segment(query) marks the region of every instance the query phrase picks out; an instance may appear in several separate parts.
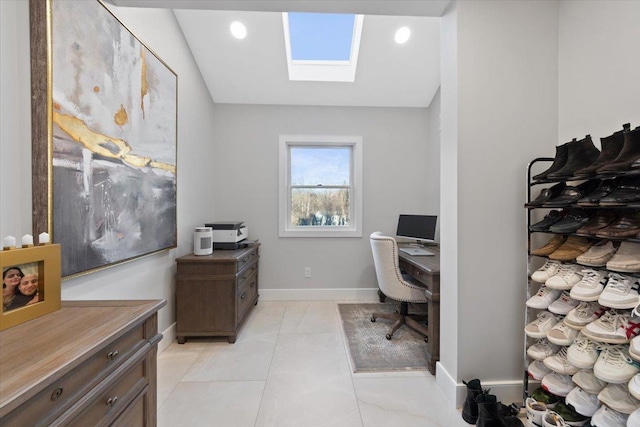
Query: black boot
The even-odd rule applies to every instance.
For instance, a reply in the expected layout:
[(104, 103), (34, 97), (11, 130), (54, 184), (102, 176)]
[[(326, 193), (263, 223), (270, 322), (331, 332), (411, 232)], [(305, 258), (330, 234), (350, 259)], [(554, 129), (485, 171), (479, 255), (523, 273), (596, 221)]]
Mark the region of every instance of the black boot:
[(478, 408), (478, 418), (476, 423), (476, 427), (522, 427), (523, 425), (521, 421), (515, 416), (507, 415), (503, 415), (502, 404), (496, 400), (496, 396), (487, 393), (483, 393), (477, 396), (476, 401)]
[(559, 170), (546, 175), (548, 179), (565, 179), (573, 176), (574, 172), (589, 166), (597, 160), (601, 152), (594, 145), (590, 135), (586, 135), (585, 138), (576, 142), (569, 143), (567, 161), (563, 167)]
[(568, 145), (572, 142), (578, 141), (574, 138), (571, 142), (556, 146), (556, 151), (553, 163), (548, 169), (541, 173), (532, 177), (532, 179), (538, 181), (547, 179), (547, 175), (560, 169), (564, 166), (567, 160), (568, 150)]
[(588, 177), (596, 174), (597, 170), (601, 167), (613, 162), (617, 157), (621, 151), (624, 145), (624, 132), (630, 130), (630, 124), (628, 123), (623, 125), (623, 130), (618, 131), (607, 137), (601, 138), (601, 152), (597, 160), (589, 166), (579, 170), (574, 173), (574, 176), (579, 177)]
[(614, 161), (602, 167), (597, 170), (598, 173), (614, 173), (623, 172), (631, 169), (632, 164), (637, 160), (640, 159), (640, 127), (637, 127), (633, 130), (629, 130), (625, 129), (624, 136), (624, 144), (622, 149)]
[(478, 406), (476, 401), (476, 397), (482, 393), (481, 384), (479, 379), (473, 379), (467, 383), (463, 379), (463, 384), (467, 385), (467, 396), (463, 406), (462, 413), (462, 419), (469, 424), (475, 424), (477, 420), (478, 416)]

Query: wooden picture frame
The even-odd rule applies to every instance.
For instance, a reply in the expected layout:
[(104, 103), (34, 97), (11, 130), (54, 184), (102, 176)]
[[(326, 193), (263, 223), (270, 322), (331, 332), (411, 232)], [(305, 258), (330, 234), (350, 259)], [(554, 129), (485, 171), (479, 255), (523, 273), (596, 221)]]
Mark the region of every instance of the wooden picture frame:
[(61, 245), (61, 276), (67, 278), (87, 274), (147, 255), (177, 247), (177, 74), (140, 40), (99, 0), (30, 0), (32, 100), (32, 165), (33, 235), (47, 231), (53, 241)]
[[(3, 291), (3, 303), (0, 315), (0, 330), (4, 330), (30, 320), (51, 313), (61, 308), (61, 257), (60, 244), (47, 244), (42, 246), (6, 250), (0, 251), (0, 268), (3, 273), (3, 287), (6, 272), (19, 269), (23, 280), (28, 279), (37, 274), (37, 292), (28, 294), (14, 293), (13, 301), (6, 299)], [(25, 297), (19, 302), (14, 298)], [(17, 289), (22, 285), (16, 285)]]

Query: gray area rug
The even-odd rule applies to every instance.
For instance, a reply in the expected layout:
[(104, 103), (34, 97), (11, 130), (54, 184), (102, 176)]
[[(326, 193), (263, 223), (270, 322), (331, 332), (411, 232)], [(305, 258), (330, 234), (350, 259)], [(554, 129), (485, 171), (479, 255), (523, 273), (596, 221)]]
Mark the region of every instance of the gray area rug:
[(378, 318), (375, 323), (370, 321), (373, 312), (394, 312), (398, 307), (398, 303), (353, 303), (351, 304), (338, 304), (338, 309), (347, 341), (354, 372), (374, 372), (420, 370), (427, 370), (426, 342), (421, 334), (406, 326), (402, 326), (393, 336), (391, 340), (387, 340), (385, 336), (392, 324), (390, 320)]

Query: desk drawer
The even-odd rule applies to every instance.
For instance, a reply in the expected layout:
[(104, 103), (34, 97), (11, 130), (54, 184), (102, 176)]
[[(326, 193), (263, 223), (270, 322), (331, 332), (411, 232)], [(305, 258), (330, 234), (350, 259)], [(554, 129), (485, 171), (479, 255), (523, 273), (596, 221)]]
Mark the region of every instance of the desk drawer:
[[(60, 414), (81, 398), (88, 391), (117, 367), (130, 355), (144, 344), (144, 326), (140, 325), (119, 339), (99, 350), (91, 357), (72, 372), (65, 375), (27, 402), (29, 407), (20, 406), (3, 420), (4, 425), (28, 426), (48, 425), (50, 420), (57, 418)], [(44, 420), (42, 414), (47, 414)]]
[(258, 279), (258, 275), (254, 274), (240, 286), (239, 285), (238, 292), (237, 308), (238, 316), (237, 320), (239, 323), (244, 316), (247, 310), (251, 307), (257, 295)]
[(80, 427), (106, 425), (105, 421), (112, 418), (117, 414), (123, 411), (128, 405), (148, 384), (148, 380), (145, 374), (145, 360), (141, 360), (124, 374), (113, 384), (105, 385), (104, 389), (97, 392), (97, 397), (87, 405), (87, 409), (83, 411), (80, 415), (74, 418), (68, 425)]
[(239, 272), (252, 263), (257, 260), (258, 256), (257, 249), (253, 248), (255, 249), (252, 250), (248, 253), (237, 260), (237, 271)]

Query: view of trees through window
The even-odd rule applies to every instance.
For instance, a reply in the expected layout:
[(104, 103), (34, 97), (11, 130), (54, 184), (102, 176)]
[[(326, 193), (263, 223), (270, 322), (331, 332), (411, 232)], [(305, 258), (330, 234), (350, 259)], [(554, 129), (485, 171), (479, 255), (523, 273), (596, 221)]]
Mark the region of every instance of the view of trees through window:
[(349, 226), (349, 192), (348, 188), (334, 189), (319, 188), (315, 189), (308, 188), (304, 189), (297, 188), (292, 190), (291, 211), (291, 225), (298, 226)]

